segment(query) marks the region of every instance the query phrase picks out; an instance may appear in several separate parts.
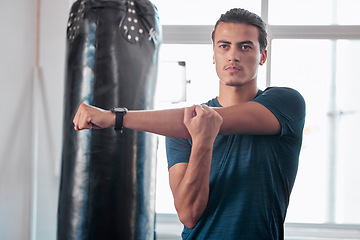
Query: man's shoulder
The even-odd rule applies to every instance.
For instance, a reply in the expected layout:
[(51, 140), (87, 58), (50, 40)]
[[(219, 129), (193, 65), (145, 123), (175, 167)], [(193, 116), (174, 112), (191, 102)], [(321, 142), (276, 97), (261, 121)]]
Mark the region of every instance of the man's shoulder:
[(301, 94), (297, 90), (287, 87), (270, 87), (265, 89), (263, 93), (253, 100), (260, 103), (272, 112), (279, 121), (279, 122), (282, 127), (283, 136), (285, 134), (285, 130), (292, 135), (301, 136), (304, 124), (306, 112), (306, 106), (305, 101)]
[(284, 87), (274, 86), (270, 86), (272, 87), (267, 87), (262, 93), (262, 94), (274, 92), (283, 92), (291, 94), (301, 94), (298, 91), (290, 87)]
[(268, 87), (260, 94), (253, 100), (263, 99), (262, 98), (266, 99), (273, 98), (271, 99), (276, 99), (279, 101), (287, 101), (285, 102), (291, 101), (296, 102), (299, 104), (304, 105), (305, 103), (304, 99), (300, 92), (292, 88), (288, 87)]
[(217, 97), (213, 97), (215, 98), (209, 100), (208, 102), (204, 103), (202, 103), (210, 107), (221, 107), (220, 103), (218, 101)]

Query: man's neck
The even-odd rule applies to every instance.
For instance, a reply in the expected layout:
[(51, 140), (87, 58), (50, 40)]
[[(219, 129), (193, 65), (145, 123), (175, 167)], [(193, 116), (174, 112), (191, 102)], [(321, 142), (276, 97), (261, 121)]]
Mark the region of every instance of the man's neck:
[(243, 103), (250, 101), (255, 98), (258, 92), (258, 90), (257, 86), (253, 84), (241, 86), (226, 86), (221, 83), (220, 83), (218, 100), (221, 106), (226, 107), (235, 105)]

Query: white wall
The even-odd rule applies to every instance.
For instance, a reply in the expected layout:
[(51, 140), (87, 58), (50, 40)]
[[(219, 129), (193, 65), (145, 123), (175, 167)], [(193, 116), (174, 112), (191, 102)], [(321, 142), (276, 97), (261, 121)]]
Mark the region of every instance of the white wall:
[[(0, 1), (0, 8), (2, 12), (0, 18), (0, 79), (1, 83), (0, 92), (0, 214), (0, 238), (15, 240), (31, 239), (31, 232), (32, 216), (36, 216), (36, 239), (56, 239), (56, 229), (57, 202), (59, 185), (59, 164), (61, 156), (62, 123), (64, 79), (65, 39), (68, 11), (68, 1), (62, 0), (42, 0), (41, 5), (40, 52), (40, 65), (42, 72), (42, 80), (34, 83), (33, 73), (35, 68), (36, 50), (36, 20), (37, 0), (17, 0), (15, 1)], [(37, 182), (37, 189), (36, 214), (32, 214), (33, 179), (32, 170), (34, 149), (38, 149)], [(38, 148), (34, 148), (34, 137), (38, 133)], [(34, 119), (38, 119), (37, 123), (38, 131), (34, 127)], [(39, 113), (34, 116), (34, 111)]]

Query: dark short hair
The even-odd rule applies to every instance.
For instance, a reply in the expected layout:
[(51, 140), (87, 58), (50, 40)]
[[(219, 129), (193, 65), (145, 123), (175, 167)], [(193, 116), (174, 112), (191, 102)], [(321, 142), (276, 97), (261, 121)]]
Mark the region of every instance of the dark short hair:
[(244, 9), (239, 8), (235, 8), (228, 11), (224, 14), (222, 14), (218, 21), (216, 23), (214, 29), (212, 33), (212, 40), (214, 43), (214, 39), (215, 31), (219, 23), (223, 22), (228, 23), (242, 23), (254, 26), (258, 28), (259, 32), (259, 37), (260, 51), (262, 51), (266, 49), (268, 41), (267, 38), (268, 37), (266, 24), (261, 17), (260, 17), (256, 14)]

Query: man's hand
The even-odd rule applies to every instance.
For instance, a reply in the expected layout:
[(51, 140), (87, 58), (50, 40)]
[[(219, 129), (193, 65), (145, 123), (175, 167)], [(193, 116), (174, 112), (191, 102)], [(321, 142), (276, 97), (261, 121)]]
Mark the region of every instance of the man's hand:
[(74, 129), (77, 131), (85, 129), (90, 129), (94, 127), (105, 128), (107, 128), (115, 125), (115, 114), (114, 114), (109, 111), (98, 108), (82, 103), (79, 107), (77, 112), (73, 120), (74, 125)]
[(212, 147), (213, 142), (218, 134), (223, 120), (221, 116), (213, 109), (205, 105), (195, 105), (185, 109), (184, 114), (184, 124), (187, 128), (191, 136), (192, 140), (205, 144), (211, 144)]

